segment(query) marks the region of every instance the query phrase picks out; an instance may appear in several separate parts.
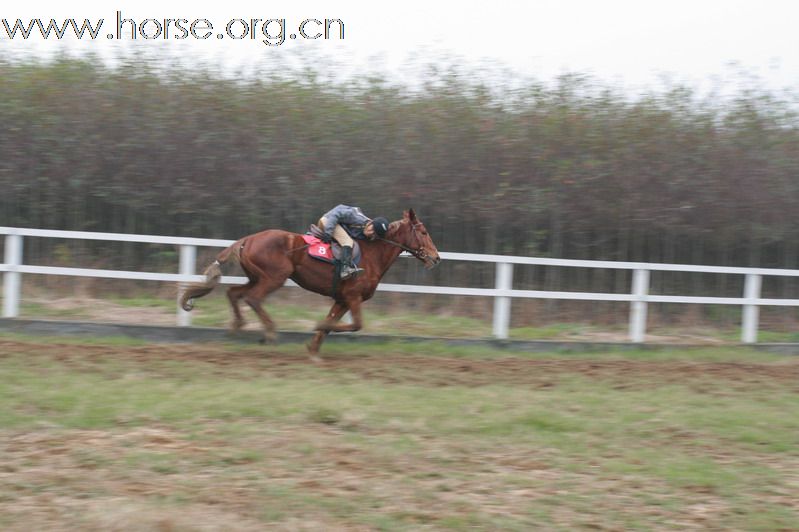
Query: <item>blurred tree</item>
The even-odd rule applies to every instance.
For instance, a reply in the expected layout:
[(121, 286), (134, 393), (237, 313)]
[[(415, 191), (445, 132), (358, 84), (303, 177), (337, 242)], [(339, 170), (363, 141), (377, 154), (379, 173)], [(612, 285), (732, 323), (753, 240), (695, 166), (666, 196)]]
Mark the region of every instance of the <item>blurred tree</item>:
[[(48, 62), (0, 59), (0, 225), (232, 238), (270, 226), (300, 231), (338, 201), (359, 204), (368, 212), (396, 217), (410, 205), (420, 211), (443, 250), (598, 259), (798, 267), (799, 233), (795, 219), (799, 204), (799, 120), (789, 99), (747, 85), (732, 99), (701, 98), (682, 86), (634, 97), (580, 75), (566, 75), (551, 84), (493, 82), (454, 67), (430, 67), (422, 85), (404, 84), (376, 74), (353, 81), (335, 81), (310, 59), (298, 69), (263, 70), (264, 76), (235, 79), (213, 69), (166, 64), (139, 56), (122, 57), (115, 68), (91, 57), (60, 57)], [(527, 281), (557, 288), (567, 283), (597, 290), (627, 290), (626, 276), (550, 269), (547, 279), (533, 273)], [(25, 249), (32, 255), (52, 253), (52, 243), (36, 242)], [(120, 261), (147, 261), (146, 253), (129, 248)], [(662, 280), (664, 291), (688, 280)]]

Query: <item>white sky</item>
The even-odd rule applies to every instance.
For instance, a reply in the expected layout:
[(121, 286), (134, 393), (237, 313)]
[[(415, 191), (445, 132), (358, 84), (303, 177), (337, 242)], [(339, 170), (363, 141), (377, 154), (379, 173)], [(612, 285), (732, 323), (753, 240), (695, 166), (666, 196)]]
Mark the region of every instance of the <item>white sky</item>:
[[(117, 49), (143, 48), (155, 54), (166, 54), (190, 61), (216, 62), (245, 67), (267, 54), (290, 54), (301, 49), (321, 51), (355, 74), (376, 66), (397, 74), (408, 62), (450, 56), (462, 64), (504, 66), (517, 75), (547, 80), (566, 71), (590, 73), (607, 82), (628, 87), (659, 86), (663, 76), (701, 88), (732, 83), (740, 69), (757, 76), (771, 89), (799, 86), (799, 2), (788, 0), (607, 0), (477, 1), (445, 2), (409, 0), (395, 2), (367, 1), (293, 1), (224, 2), (104, 1), (46, 2), (34, 0), (22, 3), (3, 2), (0, 18), (49, 18), (106, 19), (100, 38), (96, 41), (56, 40), (43, 41), (38, 35), (26, 41), (8, 39), (0, 25), (0, 46), (20, 54), (46, 55), (61, 50), (93, 50), (111, 58)], [(287, 18), (288, 34), (307, 18), (337, 18), (345, 21), (345, 40), (287, 40), (282, 46), (269, 49), (258, 40), (186, 40), (119, 42), (104, 37), (116, 27), (116, 10), (121, 10), (124, 17), (141, 21), (147, 18), (208, 18), (214, 25), (214, 35), (232, 18)]]

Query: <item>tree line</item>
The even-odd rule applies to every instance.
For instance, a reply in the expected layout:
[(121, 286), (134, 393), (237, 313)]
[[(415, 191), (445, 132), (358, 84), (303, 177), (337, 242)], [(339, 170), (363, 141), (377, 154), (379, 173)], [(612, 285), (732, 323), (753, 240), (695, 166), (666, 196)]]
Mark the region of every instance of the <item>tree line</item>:
[[(0, 225), (59, 229), (232, 238), (271, 226), (300, 232), (338, 202), (361, 205), (367, 214), (399, 218), (403, 209), (414, 206), (442, 250), (572, 258), (798, 268), (799, 247), (799, 132), (794, 95), (769, 91), (750, 81), (722, 98), (703, 96), (679, 84), (636, 96), (575, 73), (549, 83), (533, 81), (503, 85), (454, 68), (432, 68), (422, 82), (408, 84), (378, 74), (357, 80), (334, 80), (308, 65), (274, 76), (236, 78), (212, 68), (190, 68), (130, 56), (112, 67), (90, 57), (40, 60), (0, 58)], [(26, 251), (44, 256), (53, 252), (47, 243), (35, 243)], [(563, 282), (562, 274), (549, 274), (549, 286)], [(609, 276), (600, 282), (610, 286), (619, 283)]]

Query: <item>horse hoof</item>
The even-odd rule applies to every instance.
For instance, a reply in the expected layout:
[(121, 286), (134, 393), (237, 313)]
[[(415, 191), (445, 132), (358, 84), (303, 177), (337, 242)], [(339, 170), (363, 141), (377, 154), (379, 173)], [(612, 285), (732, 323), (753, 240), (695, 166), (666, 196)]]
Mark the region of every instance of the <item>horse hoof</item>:
[(310, 355), (310, 361), (315, 364), (320, 364), (324, 363), (324, 360), (320, 357), (316, 355)]

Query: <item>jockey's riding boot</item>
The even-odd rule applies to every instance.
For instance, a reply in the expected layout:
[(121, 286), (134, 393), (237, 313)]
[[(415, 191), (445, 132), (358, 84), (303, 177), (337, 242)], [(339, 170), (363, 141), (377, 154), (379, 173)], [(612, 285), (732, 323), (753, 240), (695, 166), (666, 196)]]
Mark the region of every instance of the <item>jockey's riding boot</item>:
[(346, 279), (360, 275), (364, 270), (355, 265), (352, 260), (352, 254), (353, 248), (350, 246), (342, 246), (342, 255), (341, 259), (342, 265), (342, 269), (340, 275), (341, 279)]

